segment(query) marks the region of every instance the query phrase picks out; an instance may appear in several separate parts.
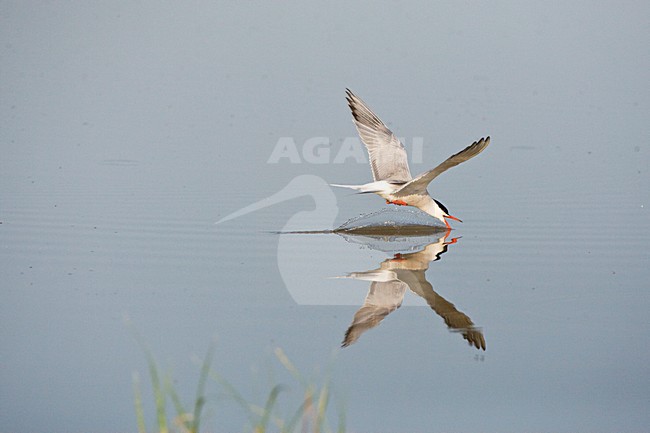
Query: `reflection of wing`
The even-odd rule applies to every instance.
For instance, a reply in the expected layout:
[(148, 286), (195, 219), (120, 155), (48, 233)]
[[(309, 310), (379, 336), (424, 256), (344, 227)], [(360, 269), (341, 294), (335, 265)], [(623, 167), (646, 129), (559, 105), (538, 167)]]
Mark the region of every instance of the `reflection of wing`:
[(342, 347), (346, 347), (353, 343), (366, 331), (376, 326), (389, 314), (401, 306), (407, 286), (405, 283), (397, 280), (385, 282), (372, 281), (371, 285), (363, 306), (355, 313), (353, 321), (346, 332)]
[(394, 258), (384, 260), (378, 269), (362, 272), (348, 273), (348, 278), (373, 281), (364, 304), (357, 312), (354, 317), (353, 322), (347, 330), (342, 346), (348, 346), (353, 343), (366, 331), (376, 326), (389, 314), (400, 306), (407, 288), (424, 299), (433, 310), (442, 317), (446, 325), (453, 331), (460, 332), (465, 340), (478, 349), (486, 349), (485, 339), (480, 329), (475, 327), (471, 319), (463, 313), (457, 310), (455, 306), (434, 291), (432, 285), (427, 281), (425, 273), (429, 266), (430, 262), (440, 259), (441, 254), (447, 251), (448, 244), (454, 243), (455, 239), (450, 242), (446, 242), (447, 234), (436, 242), (428, 245), (422, 250), (414, 253), (402, 254), (396, 254)]
[(486, 346), (485, 339), (480, 329), (476, 328), (470, 318), (462, 312), (458, 311), (454, 305), (435, 292), (431, 284), (427, 281), (423, 272), (401, 271), (396, 271), (398, 278), (406, 283), (413, 292), (425, 299), (429, 306), (444, 320), (446, 325), (453, 330), (462, 333), (463, 337), (471, 345), (479, 349), (485, 350)]
[(365, 103), (348, 89), (346, 89), (348, 104), (350, 108), (359, 134), (368, 151), (374, 181), (384, 180), (394, 182), (406, 182), (412, 179), (409, 169), (406, 152), (402, 144), (385, 125), (368, 107)]
[(432, 180), (447, 170), (476, 156), (486, 148), (490, 141), (490, 137), (480, 139), (480, 140), (467, 147), (463, 150), (453, 155), (433, 169), (423, 173), (411, 181), (404, 185), (401, 189), (396, 192), (396, 196), (407, 196), (413, 194), (427, 194), (427, 186)]

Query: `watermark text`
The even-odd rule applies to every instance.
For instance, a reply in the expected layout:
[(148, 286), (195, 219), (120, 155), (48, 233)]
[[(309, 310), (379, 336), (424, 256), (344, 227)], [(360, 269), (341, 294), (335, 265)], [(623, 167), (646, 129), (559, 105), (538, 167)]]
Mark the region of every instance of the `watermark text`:
[[(364, 165), (368, 162), (366, 148), (358, 137), (347, 137), (341, 141), (340, 145), (333, 145), (329, 137), (311, 137), (298, 145), (293, 137), (280, 137), (266, 163), (275, 164), (282, 162), (288, 162), (294, 164), (306, 163), (311, 164), (342, 164), (350, 160)], [(423, 137), (414, 137), (410, 140), (399, 139), (405, 146), (411, 162), (416, 164), (422, 163), (423, 155)]]

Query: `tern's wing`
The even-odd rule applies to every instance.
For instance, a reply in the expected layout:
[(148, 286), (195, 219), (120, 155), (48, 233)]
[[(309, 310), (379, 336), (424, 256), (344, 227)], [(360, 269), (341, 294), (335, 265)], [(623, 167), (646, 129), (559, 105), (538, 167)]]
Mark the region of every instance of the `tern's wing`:
[(355, 124), (361, 139), (368, 150), (371, 168), (374, 181), (384, 180), (396, 183), (408, 181), (412, 179), (408, 166), (406, 150), (402, 144), (386, 126), (368, 107), (365, 103), (348, 89), (346, 89), (348, 104), (352, 112)]
[(474, 157), (480, 153), (486, 148), (490, 141), (490, 136), (478, 140), (463, 150), (453, 155), (433, 169), (423, 173), (411, 181), (406, 184), (395, 193), (396, 196), (405, 196), (413, 194), (425, 194), (428, 184), (435, 178), (447, 170)]
[(389, 314), (398, 308), (401, 304), (406, 290), (408, 286), (404, 283), (398, 280), (383, 282), (372, 281), (371, 285), (363, 306), (354, 315), (353, 321), (347, 330), (341, 346), (346, 347), (353, 343), (366, 331), (375, 327)]

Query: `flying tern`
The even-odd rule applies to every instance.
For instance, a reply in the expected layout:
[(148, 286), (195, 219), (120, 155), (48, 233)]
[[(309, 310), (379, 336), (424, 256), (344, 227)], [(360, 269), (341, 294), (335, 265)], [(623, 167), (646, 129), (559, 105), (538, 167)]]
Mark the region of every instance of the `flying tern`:
[(392, 132), (366, 104), (350, 90), (346, 89), (348, 104), (351, 110), (356, 127), (361, 139), (367, 148), (373, 178), (373, 182), (361, 185), (349, 185), (331, 184), (334, 186), (355, 189), (361, 193), (374, 193), (385, 199), (388, 204), (414, 206), (444, 223), (449, 230), (451, 227), (446, 219), (451, 219), (461, 222), (457, 217), (450, 215), (446, 207), (440, 202), (432, 198), (427, 191), (427, 187), (430, 182), (445, 171), (476, 156), (486, 148), (490, 141), (490, 136), (482, 138), (459, 152), (453, 155), (433, 169), (412, 178), (408, 165), (406, 151), (403, 145)]

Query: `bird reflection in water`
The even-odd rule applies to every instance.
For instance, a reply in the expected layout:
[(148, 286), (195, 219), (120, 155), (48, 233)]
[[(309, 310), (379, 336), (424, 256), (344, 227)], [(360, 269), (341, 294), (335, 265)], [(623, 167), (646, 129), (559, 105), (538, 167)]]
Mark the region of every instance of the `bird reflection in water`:
[(356, 342), (363, 333), (379, 325), (385, 317), (400, 307), (407, 289), (413, 292), (424, 299), (434, 312), (440, 316), (451, 331), (460, 333), (468, 343), (478, 349), (485, 350), (486, 346), (485, 339), (480, 328), (475, 327), (471, 319), (464, 313), (460, 311), (450, 302), (434, 291), (432, 286), (427, 280), (425, 274), (430, 262), (439, 260), (442, 254), (446, 252), (449, 245), (457, 242), (458, 238), (446, 240), (450, 232), (448, 230), (445, 235), (418, 252), (405, 254), (395, 254), (394, 257), (383, 261), (378, 269), (361, 272), (353, 272), (342, 278), (348, 278), (371, 281), (370, 287), (363, 306), (355, 313), (353, 320), (346, 333), (341, 346), (346, 347)]

